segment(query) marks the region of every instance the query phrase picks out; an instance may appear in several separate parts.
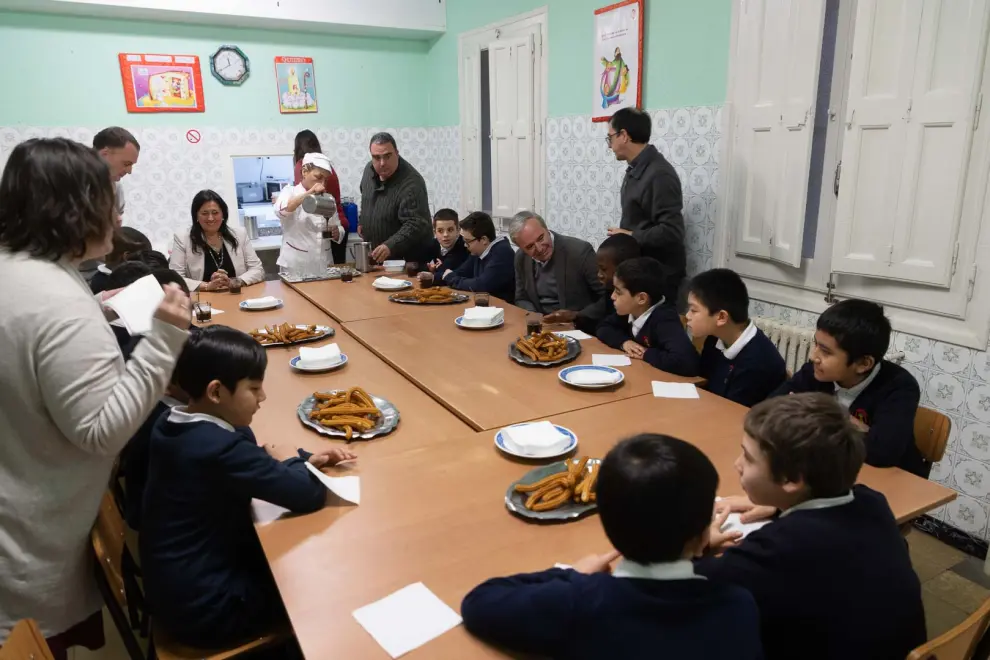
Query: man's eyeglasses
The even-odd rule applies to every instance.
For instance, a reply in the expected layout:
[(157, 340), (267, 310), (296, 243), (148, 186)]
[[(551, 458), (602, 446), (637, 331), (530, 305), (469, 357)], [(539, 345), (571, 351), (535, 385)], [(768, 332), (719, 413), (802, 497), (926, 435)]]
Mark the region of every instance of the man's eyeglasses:
[(474, 238), (470, 239), (464, 238), (463, 240), (466, 246), (467, 245), (468, 246), (472, 244), (481, 240), (481, 238)]
[(606, 145), (611, 146), (613, 138), (617, 137), (621, 132), (620, 130), (620, 132), (612, 133), (607, 134), (605, 137)]

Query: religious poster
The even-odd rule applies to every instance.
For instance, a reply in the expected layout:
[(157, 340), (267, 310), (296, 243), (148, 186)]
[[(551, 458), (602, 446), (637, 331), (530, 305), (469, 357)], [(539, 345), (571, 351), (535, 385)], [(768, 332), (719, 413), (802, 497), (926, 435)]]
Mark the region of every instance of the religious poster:
[(618, 3), (596, 10), (594, 18), (593, 62), (593, 121), (607, 121), (617, 109), (640, 106), (642, 89), (643, 0), (625, 0)]
[(133, 113), (182, 112), (205, 112), (205, 99), (198, 55), (177, 55), (120, 53), (118, 56), (127, 111)]
[(316, 86), (315, 81), (315, 71), (312, 58), (294, 57), (275, 57), (275, 63), (278, 98), (280, 112), (284, 114), (303, 113), (314, 113), (318, 111)]

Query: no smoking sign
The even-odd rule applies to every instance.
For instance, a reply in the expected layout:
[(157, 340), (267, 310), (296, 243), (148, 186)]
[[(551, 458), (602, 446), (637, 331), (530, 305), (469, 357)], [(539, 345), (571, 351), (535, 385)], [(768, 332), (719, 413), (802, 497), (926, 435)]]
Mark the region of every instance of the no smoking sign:
[(186, 132), (186, 137), (187, 141), (192, 144), (196, 144), (200, 142), (202, 138), (201, 134), (198, 130), (192, 129)]

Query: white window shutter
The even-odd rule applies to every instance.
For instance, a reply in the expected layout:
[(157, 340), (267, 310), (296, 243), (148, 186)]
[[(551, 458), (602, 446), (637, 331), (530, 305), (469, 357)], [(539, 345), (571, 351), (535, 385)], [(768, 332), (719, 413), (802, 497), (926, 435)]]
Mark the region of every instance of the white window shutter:
[(497, 217), (509, 217), (521, 210), (528, 210), (535, 200), (534, 179), (535, 120), (534, 115), (534, 37), (532, 33), (520, 37), (503, 39), (489, 45), (489, 66), (491, 106), (492, 199), (493, 215)]
[(481, 123), (481, 71), (480, 48), (477, 44), (465, 48), (462, 58), (464, 88), (463, 93), (463, 105), (461, 122), (463, 131), (462, 176), (463, 185), (462, 210), (469, 212), (482, 208), (482, 174), (481, 169), (482, 157), (480, 129)]
[(740, 15), (736, 60), (741, 71), (735, 96), (736, 142), (733, 152), (730, 218), (737, 230), (736, 253), (769, 258), (794, 266), (800, 266), (815, 105), (825, 6), (824, 0), (745, 0)]
[(961, 212), (964, 180), (967, 168), (987, 16), (987, 0), (858, 0), (839, 195), (836, 215), (832, 267), (838, 272), (948, 286), (951, 276), (951, 264)]

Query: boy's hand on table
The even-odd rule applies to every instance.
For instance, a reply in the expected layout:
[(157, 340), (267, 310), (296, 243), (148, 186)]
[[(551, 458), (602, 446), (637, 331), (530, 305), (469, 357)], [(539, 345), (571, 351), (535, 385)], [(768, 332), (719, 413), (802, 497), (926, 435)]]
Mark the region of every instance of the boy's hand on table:
[(342, 462), (349, 461), (357, 459), (357, 455), (342, 447), (333, 447), (310, 456), (309, 462), (316, 467), (319, 468), (336, 465)]
[(632, 340), (628, 340), (622, 344), (622, 349), (626, 355), (635, 359), (643, 359), (646, 349), (635, 341)]
[(574, 570), (586, 574), (592, 574), (605, 572), (611, 574), (611, 563), (620, 557), (620, 554), (616, 549), (601, 555), (595, 554), (587, 556), (575, 563), (572, 567)]
[(742, 533), (738, 531), (729, 531), (723, 532), (722, 527), (725, 523), (731, 511), (727, 508), (716, 514), (710, 527), (709, 538), (709, 543), (706, 552), (710, 554), (719, 554), (726, 549), (735, 545), (742, 539)]
[(768, 519), (776, 513), (776, 508), (768, 506), (760, 506), (754, 505), (746, 496), (731, 496), (723, 499), (716, 502), (714, 509), (716, 516), (724, 512), (726, 516), (730, 513), (740, 513), (740, 521), (743, 523), (750, 523), (762, 520)]

